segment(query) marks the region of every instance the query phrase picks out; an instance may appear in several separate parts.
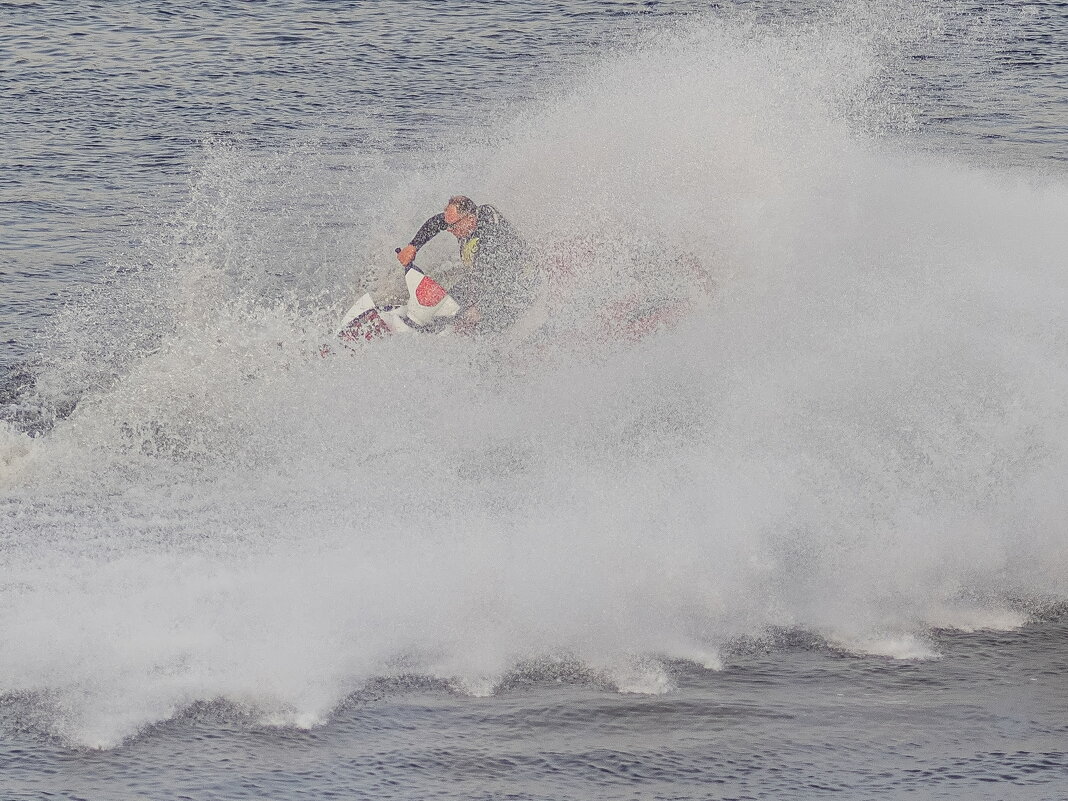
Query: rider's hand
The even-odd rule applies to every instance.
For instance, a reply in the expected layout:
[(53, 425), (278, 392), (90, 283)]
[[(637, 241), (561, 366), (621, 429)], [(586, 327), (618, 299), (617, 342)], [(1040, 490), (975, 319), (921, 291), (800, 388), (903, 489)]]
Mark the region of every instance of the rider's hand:
[(400, 249), (397, 253), (397, 258), (403, 266), (408, 267), (414, 259), (418, 249), (413, 245), (410, 244)]

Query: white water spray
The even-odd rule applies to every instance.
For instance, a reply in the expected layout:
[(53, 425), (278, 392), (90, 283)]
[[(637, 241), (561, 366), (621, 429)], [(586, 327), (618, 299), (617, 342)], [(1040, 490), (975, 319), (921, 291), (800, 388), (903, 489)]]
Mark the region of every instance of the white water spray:
[[(625, 691), (664, 691), (671, 683), (657, 659), (682, 658), (717, 667), (731, 639), (777, 627), (805, 628), (853, 651), (923, 658), (930, 626), (1007, 626), (1025, 619), (1013, 601), (1065, 598), (1064, 478), (1068, 457), (1068, 320), (1068, 185), (972, 169), (858, 134), (858, 96), (874, 72), (867, 42), (833, 25), (793, 36), (708, 24), (613, 58), (476, 149), (485, 170), (473, 188), (459, 182), (470, 150), (457, 154), (458, 167), (396, 175), (364, 155), (358, 186), (368, 205), (307, 153), (266, 157), (214, 145), (186, 207), (148, 266), (70, 316), (39, 389), (42, 397), (77, 394), (78, 408), (43, 437), (0, 433), (0, 514), (4, 520), (0, 692), (30, 699), (41, 726), (76, 743), (107, 747), (197, 701), (226, 700), (276, 724), (313, 725), (371, 677), (410, 673), (443, 677), (468, 692), (490, 692), (515, 665), (575, 659)], [(383, 341), (348, 359), (315, 356), (347, 294), (351, 258), (373, 265), (457, 188), (498, 206), (541, 242), (583, 239), (585, 276), (558, 319), (577, 322), (588, 312), (593, 286), (671, 286), (673, 255), (694, 252), (720, 284), (717, 297), (674, 329), (626, 347), (581, 349), (562, 339), (537, 356), (503, 364), (491, 344), (456, 339)], [(357, 216), (360, 231), (325, 224)]]

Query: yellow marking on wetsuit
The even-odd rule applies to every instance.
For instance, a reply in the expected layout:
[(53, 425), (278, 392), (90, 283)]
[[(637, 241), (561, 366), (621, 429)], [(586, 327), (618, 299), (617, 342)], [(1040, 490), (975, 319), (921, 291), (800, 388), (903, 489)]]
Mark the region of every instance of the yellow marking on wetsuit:
[(464, 264), (468, 266), (473, 266), (473, 262), (478, 249), (479, 241), (478, 237), (471, 237), (461, 246), (461, 258)]

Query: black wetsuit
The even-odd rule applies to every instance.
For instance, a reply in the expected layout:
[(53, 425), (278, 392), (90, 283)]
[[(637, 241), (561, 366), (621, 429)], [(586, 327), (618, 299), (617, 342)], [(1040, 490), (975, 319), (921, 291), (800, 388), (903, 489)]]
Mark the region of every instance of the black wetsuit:
[[(469, 271), (449, 292), (463, 309), (475, 308), (479, 316), (477, 330), (487, 332), (502, 330), (512, 324), (531, 302), (536, 288), (527, 245), (512, 225), (492, 205), (477, 206), (477, 223), (472, 235), (459, 239), (461, 259)], [(418, 250), (439, 233), (447, 229), (444, 214), (437, 214), (423, 224), (410, 243)]]

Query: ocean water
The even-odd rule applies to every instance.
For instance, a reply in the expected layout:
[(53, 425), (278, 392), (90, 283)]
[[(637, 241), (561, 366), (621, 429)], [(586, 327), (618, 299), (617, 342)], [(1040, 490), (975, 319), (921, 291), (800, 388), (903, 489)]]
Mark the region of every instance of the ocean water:
[[(369, 3), (0, 2), (0, 279), (0, 766), (0, 799), (868, 799), (1068, 799), (1068, 190), (1068, 6), (1062, 3), (385, 2)], [(457, 191), (497, 205), (551, 261), (575, 273), (536, 347), (457, 338), (391, 340), (325, 359), (318, 352), (357, 293), (396, 280), (395, 248)], [(580, 333), (618, 300), (685, 287), (697, 262), (716, 289), (677, 324), (637, 341), (606, 341)], [(432, 274), (454, 256), (437, 241), (419, 259)]]

